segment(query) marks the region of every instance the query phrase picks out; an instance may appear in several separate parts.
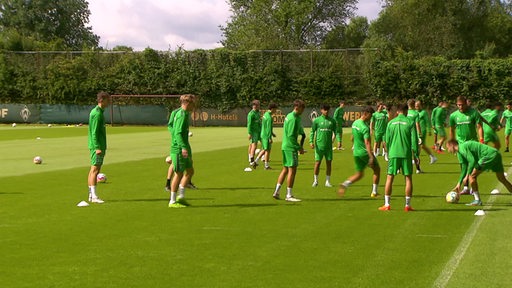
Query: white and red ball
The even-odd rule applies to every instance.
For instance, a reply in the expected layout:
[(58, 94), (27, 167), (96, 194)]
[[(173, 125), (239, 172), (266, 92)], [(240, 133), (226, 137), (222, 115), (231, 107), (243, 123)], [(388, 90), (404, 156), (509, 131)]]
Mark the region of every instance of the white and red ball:
[(101, 183), (105, 183), (107, 180), (107, 178), (105, 174), (103, 173), (99, 173), (97, 176), (97, 182)]
[(43, 160), (42, 159), (40, 156), (37, 156), (33, 158), (33, 163), (36, 164), (41, 164)]

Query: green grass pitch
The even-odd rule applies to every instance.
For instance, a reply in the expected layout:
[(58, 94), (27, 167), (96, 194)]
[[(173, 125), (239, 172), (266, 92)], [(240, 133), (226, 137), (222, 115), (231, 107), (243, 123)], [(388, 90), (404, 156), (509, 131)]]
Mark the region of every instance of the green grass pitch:
[[(311, 149), (301, 157), (294, 194), (304, 202), (294, 204), (275, 200), (271, 197), (281, 165), (280, 143), (275, 143), (271, 159), (274, 170), (242, 171), (247, 165), (246, 132), (244, 128), (192, 128), (194, 135), (191, 140), (196, 171), (194, 182), (200, 189), (187, 191), (187, 197), (192, 206), (185, 209), (171, 209), (167, 207), (169, 196), (163, 189), (167, 167), (164, 160), (168, 153), (169, 137), (165, 127), (107, 127), (109, 149), (102, 169), (109, 179), (107, 183), (98, 185), (98, 193), (107, 203), (80, 208), (75, 205), (88, 196), (86, 179), (89, 167), (86, 127), (0, 126), (0, 268), (0, 286), (8, 287), (510, 287), (512, 283), (509, 266), (512, 251), (510, 227), (512, 223), (511, 197), (507, 192), (492, 197), (489, 192), (498, 185), (493, 173), (485, 173), (479, 178), (486, 216), (473, 216), (478, 208), (445, 203), (444, 196), (457, 182), (459, 168), (454, 155), (442, 154), (435, 165), (422, 164), (426, 174), (414, 175), (414, 194), (412, 205), (417, 211), (404, 213), (403, 180), (400, 175), (396, 180), (391, 212), (377, 211), (384, 199), (370, 199), (371, 184), (370, 169), (362, 180), (348, 189), (345, 198), (338, 198), (334, 188), (312, 187), (314, 157)], [(354, 172), (351, 150), (334, 153), (332, 183), (340, 183)], [(512, 154), (504, 153), (505, 170), (509, 169)], [(32, 158), (37, 155), (43, 158), (43, 165), (33, 165)], [(350, 135), (347, 128), (344, 138), (347, 149)], [(473, 196), (462, 196), (461, 203), (468, 203)], [(378, 191), (383, 195), (384, 174)], [(386, 166), (383, 157), (378, 157), (381, 168)], [(322, 166), (320, 184), (325, 180)], [(428, 159), (423, 152), (422, 158), (426, 164)], [(277, 128), (278, 142), (281, 130)]]

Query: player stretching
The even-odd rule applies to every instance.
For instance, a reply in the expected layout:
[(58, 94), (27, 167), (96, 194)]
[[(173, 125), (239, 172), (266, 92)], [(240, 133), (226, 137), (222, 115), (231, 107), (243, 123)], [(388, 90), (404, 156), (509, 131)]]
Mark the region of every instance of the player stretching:
[(438, 153), (442, 153), (444, 143), (446, 139), (446, 133), (445, 129), (446, 123), (448, 103), (442, 100), (437, 107), (433, 109), (431, 117), (432, 125), (434, 132), (435, 145), (434, 147)]
[(259, 159), (255, 159), (255, 152), (257, 145), (260, 140), (261, 128), (260, 106), (260, 100), (252, 100), (252, 110), (248, 113), (247, 118), (248, 139), (250, 143), (248, 148), (249, 164), (254, 170), (257, 166), (257, 163)]
[(500, 125), (499, 114), (502, 106), (501, 103), (495, 102), (497, 103), (488, 103), (486, 107), (487, 109), (481, 113), (482, 118), (486, 120), (488, 123), (483, 123), (484, 143), (487, 144), (491, 141), (495, 147), (498, 151), (501, 147), (500, 141), (496, 131), (500, 130)]
[(88, 147), (90, 151), (91, 167), (88, 176), (89, 196), (88, 198), (89, 202), (101, 204), (105, 202), (99, 198), (96, 193), (97, 177), (102, 167), (107, 147), (106, 132), (104, 114), (104, 109), (109, 106), (111, 99), (110, 95), (104, 91), (97, 94), (97, 106), (91, 110), (89, 117), (88, 138)]
[(321, 115), (313, 120), (310, 136), (310, 144), (311, 148), (315, 149), (314, 181), (312, 185), (314, 187), (318, 186), (318, 177), (321, 163), (323, 158), (325, 157), (326, 163), (326, 176), (325, 187), (332, 187), (330, 180), (333, 155), (332, 145), (333, 140), (333, 136), (336, 132), (336, 121), (328, 115), (330, 109), (329, 105), (325, 104), (321, 106)]
[(415, 106), (416, 110), (418, 113), (420, 128), (421, 134), (420, 132), (421, 137), (420, 144), (419, 144), (421, 149), (422, 149), (429, 155), (430, 159), (430, 164), (434, 164), (438, 159), (434, 156), (432, 152), (426, 144), (426, 140), (427, 130), (429, 135), (431, 134), (431, 129), (430, 118), (427, 111), (423, 109), (423, 107), (421, 101), (416, 101)]
[[(501, 125), (505, 127), (505, 146), (506, 144), (505, 152), (509, 152), (509, 141), (510, 135), (512, 132), (512, 102), (509, 102), (506, 106), (507, 109), (504, 111), (500, 120)], [(505, 124), (503, 124), (503, 120), (507, 120)]]
[(175, 174), (171, 183), (171, 187), (169, 207), (174, 208), (181, 208), (189, 205), (185, 199), (185, 187), (189, 182), (194, 173), (191, 147), (188, 140), (189, 134), (190, 111), (194, 110), (196, 98), (195, 95), (189, 94), (180, 96), (181, 107), (176, 111), (172, 126), (171, 157)]
[[(450, 140), (456, 139), (459, 144), (463, 143), (467, 141), (479, 141), (479, 139), (482, 144), (484, 142), (483, 135), (483, 130), (481, 122), (481, 117), (477, 110), (469, 107), (467, 99), (463, 96), (458, 96), (456, 102), (458, 110), (450, 114), (449, 122), (450, 128)], [(465, 185), (461, 194), (470, 194), (469, 186)]]
[(350, 177), (340, 185), (338, 192), (339, 196), (344, 196), (346, 189), (352, 184), (361, 179), (364, 175), (364, 169), (369, 166), (373, 171), (373, 182), (371, 195), (372, 199), (378, 196), (377, 188), (380, 180), (380, 167), (376, 158), (372, 151), (370, 130), (367, 123), (375, 112), (371, 105), (363, 109), (361, 117), (352, 123), (352, 134), (354, 149), (353, 151), (356, 173)]
[(398, 116), (393, 119), (388, 123), (385, 140), (387, 145), (389, 158), (387, 176), (385, 187), (385, 204), (378, 209), (384, 211), (391, 210), (390, 201), (392, 193), (392, 188), (395, 175), (401, 170), (405, 178), (405, 210), (406, 212), (415, 210), (411, 206), (411, 201), (413, 190), (412, 174), (413, 170), (412, 163), (413, 154), (418, 150), (418, 141), (415, 124), (411, 118), (405, 116), (408, 111), (408, 105), (402, 104), (397, 107)]
[(377, 111), (375, 111), (371, 117), (370, 126), (370, 131), (371, 135), (374, 135), (374, 141), (375, 141), (373, 150), (374, 155), (378, 157), (381, 144), (382, 142), (382, 154), (387, 162), (388, 158), (387, 153), (385, 146), (383, 142), (388, 121), (388, 114), (383, 103), (378, 101), (377, 106)]
[(272, 115), (276, 112), (277, 106), (275, 103), (271, 102), (268, 107), (268, 109), (263, 116), (262, 121), (261, 138), (262, 146), (262, 150), (264, 154), (264, 161), (265, 169), (268, 170), (272, 169), (269, 164), (269, 160), (273, 141), (272, 137), (277, 136), (273, 132), (273, 119)]
[(294, 110), (287, 115), (284, 122), (283, 131), (282, 147), (283, 163), (283, 168), (278, 178), (275, 190), (273, 194), (273, 198), (280, 199), (279, 191), (284, 181), (287, 177), (287, 194), (285, 200), (292, 202), (300, 202), (301, 200), (294, 197), (292, 192), (298, 164), (298, 153), (303, 154), (304, 150), (300, 145), (297, 140), (301, 126), (301, 115), (305, 108), (305, 103), (301, 100), (294, 100)]
[(335, 109), (335, 111), (333, 117), (336, 122), (336, 132), (335, 136), (338, 143), (337, 150), (344, 150), (343, 145), (342, 147), (343, 126), (345, 122), (344, 115), (344, 108), (345, 104), (344, 100), (339, 102), (339, 107)]
[(471, 206), (480, 206), (482, 203), (478, 190), (479, 190), (477, 178), (483, 171), (490, 170), (496, 173), (497, 178), (507, 189), (512, 194), (512, 184), (504, 177), (504, 169), (502, 161), (502, 157), (498, 150), (489, 146), (473, 141), (469, 141), (459, 144), (457, 141), (452, 139), (447, 142), (447, 148), (450, 153), (456, 153), (462, 168), (458, 183), (453, 190), (459, 193), (461, 184), (462, 184), (465, 178), (469, 178), (469, 182), (473, 192), (474, 200), (466, 205)]

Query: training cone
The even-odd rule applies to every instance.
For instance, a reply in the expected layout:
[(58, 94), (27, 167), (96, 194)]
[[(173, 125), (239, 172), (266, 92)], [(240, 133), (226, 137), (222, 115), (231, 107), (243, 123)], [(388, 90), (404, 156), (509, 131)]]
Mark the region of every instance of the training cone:
[(483, 210), (477, 210), (474, 215), (477, 216), (484, 216), (485, 215), (485, 211)]
[(490, 193), (491, 195), (495, 195), (500, 194), (500, 191), (497, 189), (493, 189)]
[(88, 204), (86, 201), (82, 201), (78, 203), (77, 206), (80, 207), (85, 207), (89, 206), (89, 202)]
[(246, 172), (250, 172), (253, 170), (249, 167), (248, 167), (243, 170)]

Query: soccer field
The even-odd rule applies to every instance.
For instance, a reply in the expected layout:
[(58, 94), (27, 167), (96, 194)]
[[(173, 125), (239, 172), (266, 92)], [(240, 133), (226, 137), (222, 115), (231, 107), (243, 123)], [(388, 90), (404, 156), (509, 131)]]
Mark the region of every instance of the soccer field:
[[(424, 174), (414, 175), (414, 194), (412, 205), (417, 211), (404, 213), (403, 176), (396, 177), (391, 211), (384, 212), (376, 209), (384, 203), (382, 198), (372, 199), (370, 169), (362, 180), (349, 188), (344, 198), (338, 198), (334, 188), (312, 187), (314, 155), (311, 149), (301, 157), (293, 194), (304, 201), (297, 204), (274, 200), (271, 196), (281, 167), (280, 143), (275, 143), (271, 158), (272, 170), (243, 171), (247, 164), (246, 128), (190, 128), (194, 135), (191, 139), (196, 174), (193, 179), (199, 190), (187, 190), (187, 198), (192, 206), (184, 209), (167, 208), (169, 196), (163, 189), (168, 165), (164, 161), (169, 149), (169, 135), (165, 127), (107, 127), (108, 148), (102, 172), (108, 176), (108, 183), (98, 184), (98, 194), (107, 203), (80, 208), (75, 205), (87, 197), (87, 175), (89, 168), (86, 127), (51, 127), (18, 125), (17, 127), (1, 126), (0, 192), (0, 282), (3, 287), (512, 287), (509, 265), (512, 252), (509, 228), (512, 224), (511, 195), (499, 186), (494, 174), (484, 173), (479, 179), (484, 207), (468, 207), (463, 204), (472, 201), (472, 196), (462, 196), (460, 204), (445, 204), (444, 195), (454, 187), (459, 175), (459, 166), (454, 155), (440, 154), (438, 163), (429, 166), (427, 155), (422, 154)], [(332, 183), (340, 183), (354, 172), (351, 150), (334, 151)], [(509, 171), (512, 153), (503, 153), (504, 168)], [(43, 165), (33, 165), (32, 160), (37, 154), (43, 158)], [(476, 209), (485, 209), (486, 216), (474, 216)], [(348, 128), (344, 136), (345, 146), (350, 148)], [(322, 164), (319, 183), (323, 185), (325, 168)], [(496, 186), (502, 191), (502, 195), (489, 195)], [(383, 157), (378, 157), (381, 168), (386, 166)], [(276, 129), (277, 141), (281, 140), (281, 129)], [(383, 194), (384, 174), (378, 191)]]

